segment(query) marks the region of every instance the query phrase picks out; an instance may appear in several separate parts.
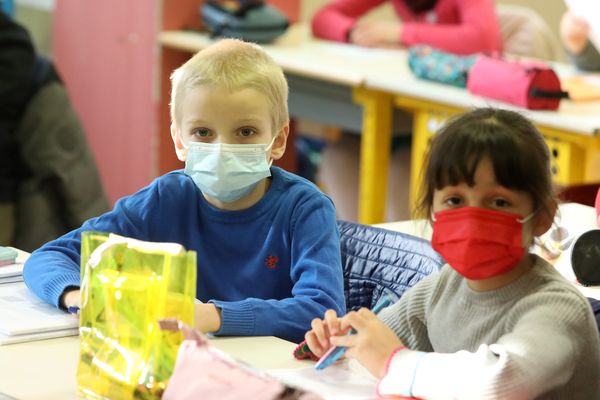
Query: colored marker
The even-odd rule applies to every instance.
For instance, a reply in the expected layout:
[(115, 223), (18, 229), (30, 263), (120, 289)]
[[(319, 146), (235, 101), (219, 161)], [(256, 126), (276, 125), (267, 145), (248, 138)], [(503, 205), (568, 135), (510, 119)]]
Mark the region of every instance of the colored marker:
[(72, 306), (67, 308), (68, 313), (73, 314), (79, 314), (80, 308), (76, 306)]
[[(329, 366), (335, 362), (343, 355), (344, 355), (348, 348), (345, 346), (334, 346), (325, 353), (319, 360), (315, 365), (315, 369), (321, 370)], [(384, 296), (375, 306), (372, 310), (373, 314), (378, 314), (382, 309), (388, 306), (391, 302), (391, 300), (388, 296)], [(355, 334), (357, 332), (352, 328), (347, 335)]]

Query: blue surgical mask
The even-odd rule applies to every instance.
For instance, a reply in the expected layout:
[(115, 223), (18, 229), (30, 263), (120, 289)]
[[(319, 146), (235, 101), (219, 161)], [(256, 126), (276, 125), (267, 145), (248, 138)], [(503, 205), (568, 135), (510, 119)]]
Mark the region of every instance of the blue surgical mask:
[(191, 177), (202, 193), (223, 202), (234, 202), (249, 194), (261, 179), (271, 176), (270, 169), (271, 162), (267, 162), (266, 154), (274, 143), (275, 137), (270, 144), (234, 144), (189, 142), (185, 167), (185, 173)]

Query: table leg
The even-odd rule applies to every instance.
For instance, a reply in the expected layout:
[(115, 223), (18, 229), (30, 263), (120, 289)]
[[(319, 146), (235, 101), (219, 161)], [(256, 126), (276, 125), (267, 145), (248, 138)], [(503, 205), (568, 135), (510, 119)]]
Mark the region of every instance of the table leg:
[(358, 219), (360, 223), (369, 224), (384, 222), (385, 218), (385, 209), (387, 194), (387, 185), (391, 145), (392, 106), (391, 101), (392, 96), (388, 93), (356, 87), (353, 91), (353, 98), (355, 102), (361, 104), (363, 108), (363, 122), (359, 166), (359, 212)]

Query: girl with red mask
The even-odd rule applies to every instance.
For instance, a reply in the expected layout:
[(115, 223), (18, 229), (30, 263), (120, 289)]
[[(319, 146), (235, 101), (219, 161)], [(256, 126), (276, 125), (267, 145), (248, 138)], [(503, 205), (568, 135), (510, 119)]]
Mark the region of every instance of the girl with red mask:
[[(312, 352), (319, 357), (333, 345), (349, 347), (346, 356), (355, 358), (380, 380), (377, 389), (381, 397), (410, 396), (427, 399), (600, 399), (600, 338), (588, 300), (542, 258), (528, 252), (535, 236), (541, 235), (551, 226), (556, 209), (552, 187), (548, 148), (539, 132), (527, 119), (515, 112), (488, 108), (471, 111), (452, 120), (433, 138), (424, 173), (424, 185), (418, 210), (433, 223), (432, 245), (448, 262), (441, 270), (423, 279), (401, 297), (399, 301), (376, 316), (365, 308), (340, 318), (332, 311), (327, 311), (323, 320), (312, 320), (313, 329), (306, 334), (306, 341)], [(354, 328), (357, 334), (346, 336), (349, 328)]]
[(460, 54), (468, 54), (482, 52), (500, 52), (502, 46), (500, 32), (496, 18), (494, 0), (390, 0), (398, 18), (391, 21), (359, 21), (359, 18), (372, 9), (384, 3), (387, 0), (333, 0), (314, 15), (312, 22), (312, 28), (315, 36), (325, 39), (351, 43), (369, 47), (394, 47), (426, 44), (444, 51)]

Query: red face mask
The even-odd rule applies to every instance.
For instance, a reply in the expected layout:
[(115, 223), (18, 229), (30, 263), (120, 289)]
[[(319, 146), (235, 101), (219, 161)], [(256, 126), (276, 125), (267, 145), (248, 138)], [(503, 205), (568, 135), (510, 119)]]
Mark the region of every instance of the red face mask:
[(524, 218), (517, 214), (476, 207), (462, 207), (436, 213), (433, 228), (432, 246), (445, 260), (449, 265), (465, 278), (472, 280), (481, 280), (500, 275), (512, 269), (525, 256), (525, 249), (522, 243), (522, 224), (532, 217), (534, 213)]

